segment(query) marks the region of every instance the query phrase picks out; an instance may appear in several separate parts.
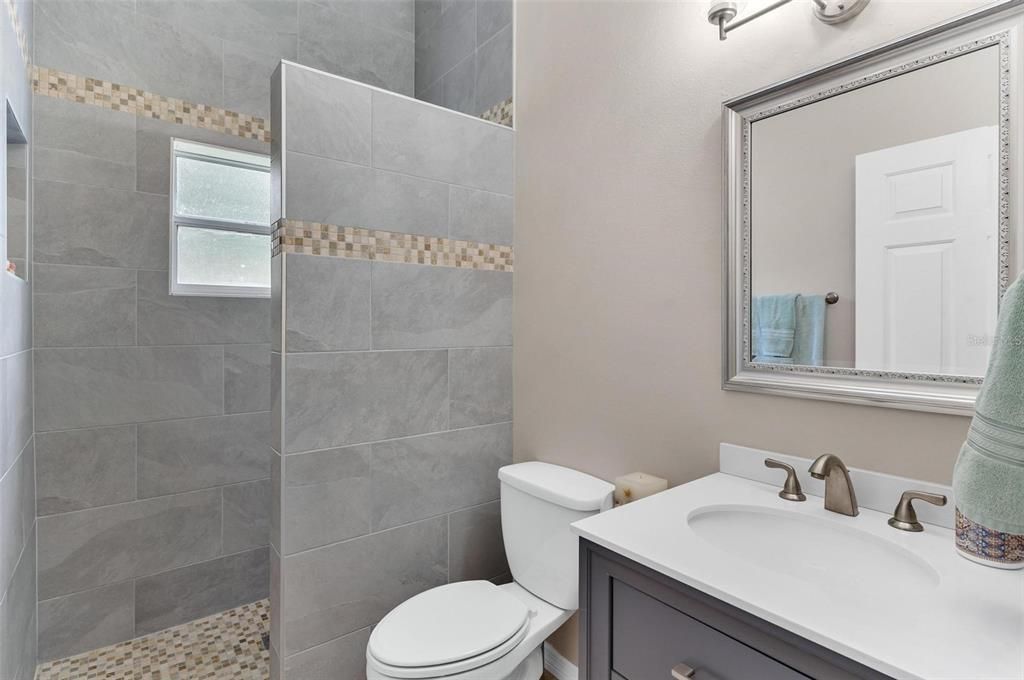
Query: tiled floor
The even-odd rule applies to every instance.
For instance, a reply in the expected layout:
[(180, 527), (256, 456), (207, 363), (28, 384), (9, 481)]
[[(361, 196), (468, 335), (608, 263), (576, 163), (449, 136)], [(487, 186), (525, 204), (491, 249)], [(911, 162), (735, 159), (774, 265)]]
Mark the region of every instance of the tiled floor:
[[(266, 680), (269, 676), (269, 652), (264, 649), (261, 642), (262, 635), (269, 634), (269, 601), (262, 600), (140, 638), (66, 658), (43, 663), (37, 669), (36, 680)], [(556, 680), (546, 670), (541, 680)]]
[(260, 643), (262, 635), (269, 632), (269, 602), (263, 600), (133, 640), (67, 658), (41, 664), (37, 670), (36, 680), (265, 680), (269, 674), (269, 654)]

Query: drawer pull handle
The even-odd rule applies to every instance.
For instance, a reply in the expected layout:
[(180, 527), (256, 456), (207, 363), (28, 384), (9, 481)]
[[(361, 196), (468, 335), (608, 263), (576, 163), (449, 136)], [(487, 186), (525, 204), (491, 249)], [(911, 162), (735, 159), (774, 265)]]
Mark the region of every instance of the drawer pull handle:
[(687, 680), (694, 677), (696, 670), (683, 663), (681, 663), (672, 668), (671, 673), (673, 680)]

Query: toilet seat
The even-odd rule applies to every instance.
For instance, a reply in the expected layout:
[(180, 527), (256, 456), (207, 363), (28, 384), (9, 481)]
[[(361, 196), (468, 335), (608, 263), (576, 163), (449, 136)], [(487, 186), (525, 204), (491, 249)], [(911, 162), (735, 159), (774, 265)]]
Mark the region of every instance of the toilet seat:
[(468, 581), (437, 587), (414, 596), (391, 611), (373, 630), (367, 648), (367, 660), (381, 674), (394, 678), (434, 678), (479, 668), (505, 655), (523, 640), (529, 627), (530, 611), (522, 601), (488, 581)]

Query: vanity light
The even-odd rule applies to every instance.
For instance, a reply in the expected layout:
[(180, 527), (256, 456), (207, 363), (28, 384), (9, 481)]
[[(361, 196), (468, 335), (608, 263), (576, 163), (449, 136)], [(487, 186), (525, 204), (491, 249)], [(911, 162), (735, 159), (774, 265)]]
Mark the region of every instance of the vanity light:
[[(720, 40), (725, 40), (728, 32), (754, 20), (787, 4), (793, 0), (775, 0), (768, 4), (750, 11), (738, 18), (740, 11), (740, 4), (734, 0), (720, 0), (712, 3), (708, 11), (708, 21), (718, 26)], [(838, 24), (853, 18), (863, 10), (870, 0), (812, 0), (814, 15), (823, 22), (830, 24)]]

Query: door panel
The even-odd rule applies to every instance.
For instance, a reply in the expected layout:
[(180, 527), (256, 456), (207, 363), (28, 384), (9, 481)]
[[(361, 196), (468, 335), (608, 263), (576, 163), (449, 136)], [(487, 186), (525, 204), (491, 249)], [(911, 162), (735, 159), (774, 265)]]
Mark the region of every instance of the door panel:
[(683, 663), (694, 669), (693, 680), (807, 680), (807, 676), (797, 672), (761, 653), (620, 581), (612, 581), (612, 609), (615, 613), (612, 625), (612, 668), (627, 680), (671, 680), (671, 668)]
[(889, 248), (886, 252), (887, 258), (886, 276), (889, 283), (886, 289), (884, 331), (885, 355), (890, 365), (923, 370), (937, 366), (950, 365), (953, 360), (950, 349), (954, 340), (950, 335), (952, 324), (942, 323), (953, 311), (948, 309), (951, 299), (948, 289), (952, 254), (952, 242), (945, 242)]

